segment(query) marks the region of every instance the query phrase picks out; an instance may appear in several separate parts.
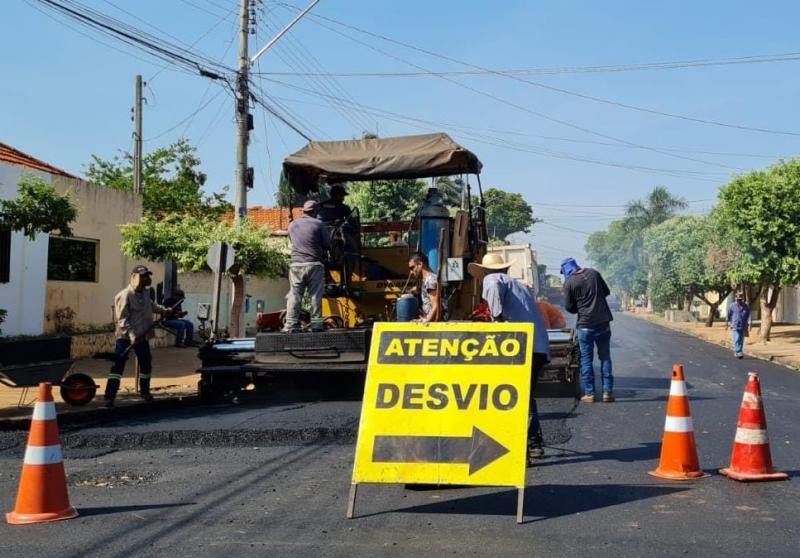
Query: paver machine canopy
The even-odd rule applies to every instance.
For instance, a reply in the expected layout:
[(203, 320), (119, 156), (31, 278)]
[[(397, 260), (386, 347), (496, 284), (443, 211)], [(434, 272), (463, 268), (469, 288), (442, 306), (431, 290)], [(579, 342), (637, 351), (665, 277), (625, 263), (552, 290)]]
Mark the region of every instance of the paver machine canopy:
[[(465, 274), (467, 262), (480, 258), (486, 250), (486, 227), (481, 198), (479, 175), (482, 165), (478, 157), (443, 133), (386, 138), (367, 138), (354, 140), (311, 142), (284, 160), (283, 173), (291, 189), (299, 197), (320, 193), (320, 185), (347, 182), (430, 178), (471, 175), (478, 177), (479, 201), (474, 206), (468, 179), (462, 187), (464, 191), (458, 207), (447, 207), (435, 187), (429, 188), (425, 199), (405, 200), (409, 207), (418, 207), (415, 218), (407, 222), (358, 223), (357, 252), (349, 265), (329, 265), (329, 283), (322, 313), (345, 328), (370, 321), (391, 319), (393, 303), (403, 293), (400, 285), (408, 276), (407, 263), (409, 254), (416, 250), (428, 256), (432, 270), (439, 273), (439, 265), (447, 265), (448, 261), (459, 269), (461, 279), (452, 280), (444, 273), (451, 317), (465, 319), (474, 305), (473, 281)], [(393, 233), (408, 235), (401, 246), (365, 241), (366, 235)]]

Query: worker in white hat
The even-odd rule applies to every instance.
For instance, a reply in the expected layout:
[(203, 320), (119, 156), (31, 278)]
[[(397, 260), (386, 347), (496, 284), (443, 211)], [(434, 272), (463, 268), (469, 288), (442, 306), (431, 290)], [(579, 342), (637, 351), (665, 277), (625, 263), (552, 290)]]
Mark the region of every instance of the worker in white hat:
[(536, 402), (534, 398), (538, 373), (549, 361), (549, 337), (534, 296), (529, 288), (520, 281), (509, 276), (507, 272), (511, 265), (498, 253), (487, 253), (479, 264), (475, 262), (469, 264), (468, 271), (476, 280), (482, 280), (482, 297), (488, 306), (492, 321), (503, 322), (534, 323), (533, 367), (531, 381), (531, 399), (529, 425), (528, 457), (530, 461), (544, 457), (543, 439)]

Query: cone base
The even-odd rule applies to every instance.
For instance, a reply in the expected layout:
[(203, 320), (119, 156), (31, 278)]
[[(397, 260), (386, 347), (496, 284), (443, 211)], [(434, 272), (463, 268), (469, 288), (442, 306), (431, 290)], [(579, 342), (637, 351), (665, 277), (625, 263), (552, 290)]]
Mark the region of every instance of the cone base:
[(666, 471), (657, 469), (652, 471), (648, 471), (648, 474), (655, 477), (671, 480), (677, 480), (681, 481), (688, 480), (696, 480), (709, 477), (710, 475), (701, 471), (679, 472), (681, 471)]
[(787, 473), (780, 472), (766, 473), (747, 473), (736, 471), (731, 468), (724, 468), (719, 469), (719, 473), (732, 479), (743, 482), (754, 482), (773, 481), (788, 480), (789, 477)]
[(75, 518), (79, 515), (76, 509), (71, 506), (63, 510), (57, 512), (35, 513), (23, 513), (11, 512), (6, 514), (7, 523), (17, 525), (50, 522)]

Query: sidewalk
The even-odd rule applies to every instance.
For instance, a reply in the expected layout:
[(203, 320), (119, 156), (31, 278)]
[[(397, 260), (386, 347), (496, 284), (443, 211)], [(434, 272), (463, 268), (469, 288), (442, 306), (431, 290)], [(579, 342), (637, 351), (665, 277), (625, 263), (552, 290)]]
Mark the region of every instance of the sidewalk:
[[(774, 325), (771, 330), (771, 340), (767, 343), (762, 342), (758, 336), (758, 327), (753, 327), (750, 336), (745, 339), (745, 355), (778, 363), (800, 371), (800, 325)], [(703, 322), (670, 322), (655, 314), (628, 312), (627, 315), (648, 320), (668, 328), (688, 334), (708, 342), (731, 348), (731, 336), (730, 331), (726, 331), (724, 322), (715, 322), (712, 328), (707, 328)]]
[[(152, 349), (153, 359), (153, 371), (151, 383), (151, 390), (156, 399), (183, 397), (196, 394), (198, 377), (195, 372), (200, 366), (196, 348), (179, 348), (169, 347)], [(111, 362), (106, 360), (82, 359), (75, 361), (72, 371), (90, 375), (99, 387), (93, 401), (82, 407), (75, 407), (65, 404), (61, 399), (58, 387), (53, 388), (58, 413), (90, 410), (104, 406), (103, 393)], [(26, 406), (17, 407), (22, 389), (0, 385), (0, 418), (16, 418), (29, 416), (32, 411), (32, 403), (36, 396), (36, 388), (31, 388), (25, 401)], [(133, 405), (142, 401), (135, 391), (135, 358), (130, 358), (127, 363), (117, 400), (117, 406)]]

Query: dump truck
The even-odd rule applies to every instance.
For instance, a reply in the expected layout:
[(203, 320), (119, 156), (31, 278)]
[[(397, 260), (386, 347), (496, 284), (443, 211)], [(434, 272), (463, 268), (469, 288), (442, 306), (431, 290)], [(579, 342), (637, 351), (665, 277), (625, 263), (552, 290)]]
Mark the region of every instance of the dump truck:
[[(485, 207), (480, 179), (482, 164), (475, 154), (456, 143), (445, 133), (423, 135), (310, 143), (284, 160), (283, 173), (297, 198), (318, 195), (321, 185), (356, 181), (464, 177), (460, 205), (449, 208), (433, 182), (422, 199), (406, 201), (417, 210), (410, 221), (369, 223), (361, 221), (357, 214), (346, 222), (329, 223), (333, 241), (326, 266), (326, 284), (322, 307), (326, 330), (319, 332), (284, 333), (279, 331), (259, 332), (254, 338), (214, 340), (201, 346), (198, 391), (203, 400), (216, 401), (251, 384), (265, 383), (278, 374), (349, 377), (353, 385), (364, 385), (373, 323), (396, 320), (396, 305), (402, 296), (409, 296), (408, 258), (413, 251), (427, 255), (432, 271), (439, 274), (450, 320), (466, 320), (480, 301), (480, 284), (467, 273), (468, 262), (480, 261), (488, 248)], [(552, 391), (569, 395), (577, 394), (577, 362), (573, 330), (552, 331), (551, 347), (555, 363), (545, 375), (556, 386)]]

